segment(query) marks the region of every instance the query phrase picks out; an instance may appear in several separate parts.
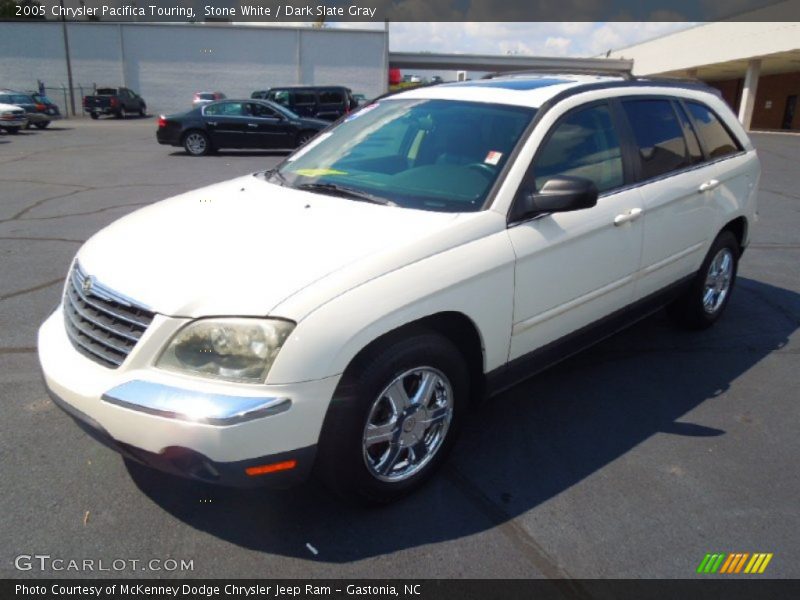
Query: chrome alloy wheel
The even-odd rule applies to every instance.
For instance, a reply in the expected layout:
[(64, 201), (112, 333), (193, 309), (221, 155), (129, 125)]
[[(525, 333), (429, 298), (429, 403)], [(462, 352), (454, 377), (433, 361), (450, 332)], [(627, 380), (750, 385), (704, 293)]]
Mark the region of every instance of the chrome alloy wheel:
[(409, 478), (419, 471), (433, 459), (445, 439), (453, 413), (453, 390), (448, 378), (440, 371), (432, 367), (423, 366), (409, 370), (396, 377), (374, 400), (364, 429), (362, 445), (364, 459), (369, 472), (380, 481), (399, 482)]
[(198, 133), (190, 133), (186, 139), (185, 144), (190, 153), (194, 155), (199, 155), (205, 152), (207, 143), (205, 137)]
[(713, 314), (721, 307), (725, 300), (730, 289), (733, 276), (734, 264), (734, 259), (732, 251), (727, 247), (721, 249), (710, 263), (705, 282), (702, 301), (704, 309), (707, 314)]

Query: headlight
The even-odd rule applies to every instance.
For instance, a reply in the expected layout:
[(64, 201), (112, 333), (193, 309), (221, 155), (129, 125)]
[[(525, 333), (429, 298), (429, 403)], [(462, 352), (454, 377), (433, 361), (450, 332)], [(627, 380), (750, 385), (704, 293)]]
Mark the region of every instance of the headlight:
[(191, 323), (175, 334), (157, 361), (157, 366), (164, 369), (226, 380), (256, 383), (263, 382), (282, 345), (295, 327), (294, 323), (282, 320), (235, 318), (202, 319)]

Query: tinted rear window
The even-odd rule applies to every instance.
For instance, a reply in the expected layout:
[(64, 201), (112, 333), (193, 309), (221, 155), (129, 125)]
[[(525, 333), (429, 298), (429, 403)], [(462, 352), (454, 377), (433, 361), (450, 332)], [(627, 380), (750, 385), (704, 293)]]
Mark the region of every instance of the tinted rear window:
[(101, 96), (112, 96), (117, 95), (117, 89), (115, 88), (98, 88), (96, 92), (96, 95)]
[(740, 146), (714, 113), (705, 106), (697, 102), (687, 101), (686, 104), (694, 119), (700, 135), (705, 145), (710, 158), (717, 158), (738, 152), (740, 150)]
[(316, 100), (316, 94), (312, 91), (296, 91), (294, 94), (294, 105), (306, 105), (315, 104)]
[(624, 100), (623, 107), (630, 123), (638, 146), (642, 169), (642, 179), (648, 179), (660, 176), (692, 165), (693, 161), (688, 151), (682, 128), (670, 101), (665, 99)]

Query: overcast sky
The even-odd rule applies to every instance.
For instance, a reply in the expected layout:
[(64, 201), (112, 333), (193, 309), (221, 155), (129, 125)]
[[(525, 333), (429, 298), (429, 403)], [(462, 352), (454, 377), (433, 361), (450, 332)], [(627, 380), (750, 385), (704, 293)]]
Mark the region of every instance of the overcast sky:
[[(573, 22), (539, 23), (439, 22), (427, 23), (390, 23), (390, 49), (394, 51), (410, 51), (453, 52), (483, 54), (502, 54), (513, 53), (546, 56), (594, 56), (605, 53), (610, 49), (617, 49), (695, 25), (687, 22)], [(335, 26), (365, 27), (365, 23), (331, 24)]]

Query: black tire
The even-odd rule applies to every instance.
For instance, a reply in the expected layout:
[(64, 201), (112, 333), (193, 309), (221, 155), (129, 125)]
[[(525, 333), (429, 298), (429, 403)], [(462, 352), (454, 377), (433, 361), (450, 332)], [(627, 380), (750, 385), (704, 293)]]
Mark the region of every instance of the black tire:
[(6, 130), (9, 134), (14, 135), (18, 134), (20, 130), (20, 127), (7, 127)]
[(116, 111), (115, 110), (114, 117), (117, 119), (122, 119), (125, 117), (124, 108), (121, 108)]
[[(725, 230), (720, 233), (713, 243), (700, 268), (684, 294), (669, 306), (668, 311), (670, 315), (677, 324), (687, 329), (700, 330), (710, 327), (721, 317), (729, 301), (734, 288), (741, 250), (737, 239), (732, 232)], [(706, 284), (712, 275), (710, 271), (713, 262), (720, 256), (723, 260), (726, 255), (730, 259), (730, 273), (726, 290), (723, 296), (715, 301), (704, 302), (705, 294), (710, 293), (710, 299), (714, 299), (714, 291), (709, 292)], [(726, 277), (716, 277), (717, 281)], [(719, 285), (724, 288), (724, 283)]]
[[(332, 489), (343, 497), (372, 505), (389, 503), (413, 491), (429, 479), (445, 460), (457, 436), (463, 416), (469, 401), (469, 377), (463, 356), (451, 341), (437, 333), (420, 329), (403, 336), (395, 335), (376, 348), (371, 348), (347, 370), (335, 393), (324, 422), (318, 447), (316, 474)], [(416, 432), (405, 429), (406, 424), (413, 429), (415, 424), (413, 417), (419, 414), (416, 424), (421, 426), (430, 415), (423, 410), (413, 413), (416, 404), (409, 404), (408, 416), (393, 419), (396, 423), (393, 442), (386, 441), (386, 452), (390, 452), (392, 444), (401, 447), (400, 436), (413, 435), (417, 441), (407, 442), (417, 447), (421, 457), (417, 469), (398, 481), (381, 480), (373, 467), (368, 467), (367, 443), (364, 438), (368, 419), (374, 418), (374, 407), (387, 400), (386, 387), (400, 376), (407, 375), (402, 381), (412, 386), (405, 389), (413, 397), (416, 368), (435, 372), (434, 379), (442, 375), (434, 389), (442, 395), (430, 395), (431, 402), (440, 401), (447, 397), (445, 385), (449, 383), (452, 396), (449, 424), (441, 423)], [(429, 452), (422, 453), (426, 438), (441, 440)], [(407, 446), (397, 452), (405, 452), (405, 459), (396, 461), (398, 465), (411, 464)], [(377, 446), (370, 446), (381, 454), (380, 441)]]
[(41, 122), (35, 123), (35, 127), (36, 127), (41, 130), (45, 129), (50, 125), (50, 121), (45, 121)]
[(185, 133), (182, 141), (185, 151), (192, 156), (204, 156), (209, 154), (212, 150), (210, 139), (205, 132), (195, 129)]
[(142, 104), (139, 109), (139, 113), (138, 113), (140, 117), (146, 117), (146, 105)]
[(317, 132), (315, 131), (305, 130), (298, 133), (296, 140), (296, 147), (300, 147), (309, 141), (316, 136)]
[(91, 119), (95, 120), (99, 119), (99, 114), (95, 112), (91, 112), (90, 115)]

